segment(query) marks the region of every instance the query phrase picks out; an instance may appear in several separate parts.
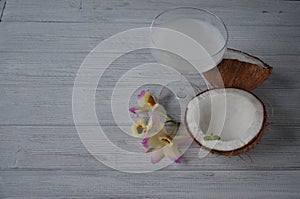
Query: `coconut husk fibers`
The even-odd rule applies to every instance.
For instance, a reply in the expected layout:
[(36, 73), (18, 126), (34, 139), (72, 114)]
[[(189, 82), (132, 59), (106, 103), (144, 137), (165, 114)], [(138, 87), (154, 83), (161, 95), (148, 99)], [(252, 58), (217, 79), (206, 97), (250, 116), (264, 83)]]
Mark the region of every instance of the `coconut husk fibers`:
[(258, 58), (243, 52), (236, 50), (232, 49), (228, 49), (227, 54), (218, 66), (209, 71), (205, 72), (204, 76), (208, 82), (216, 88), (225, 87), (231, 87), (240, 88), (245, 90), (250, 91), (260, 86), (270, 75), (272, 71), (272, 67), (271, 67)]

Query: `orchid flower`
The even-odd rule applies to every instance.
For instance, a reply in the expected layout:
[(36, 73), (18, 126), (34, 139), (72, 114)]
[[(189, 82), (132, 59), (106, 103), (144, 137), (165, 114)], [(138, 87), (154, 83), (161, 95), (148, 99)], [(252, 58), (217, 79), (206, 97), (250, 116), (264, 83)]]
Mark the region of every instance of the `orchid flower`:
[(145, 120), (145, 119), (140, 117), (136, 118), (136, 122), (132, 127), (132, 131), (134, 136), (139, 137), (143, 135), (143, 134), (147, 134), (147, 136), (151, 136), (161, 131), (162, 128), (164, 128), (166, 119), (165, 117), (160, 114), (162, 113), (159, 108), (159, 104), (156, 104), (153, 108), (149, 113), (149, 119), (147, 124)]
[[(136, 122), (132, 127), (132, 129), (134, 136), (139, 136), (146, 135), (142, 142), (143, 148), (145, 153), (152, 151), (151, 162), (156, 163), (160, 161), (163, 157), (167, 157), (176, 163), (181, 163), (183, 160), (178, 148), (180, 144), (186, 143), (190, 137), (184, 136), (172, 136), (178, 129), (180, 123), (176, 122), (169, 117), (166, 113), (165, 109), (160, 104), (156, 102), (155, 98), (151, 95), (149, 91), (142, 90), (137, 97), (139, 107), (133, 107), (128, 110), (135, 114), (143, 112), (147, 112), (149, 117), (147, 124), (144, 118), (137, 117)], [(167, 132), (165, 125), (167, 122), (171, 122), (175, 125), (170, 133)]]
[(143, 112), (151, 110), (154, 106), (155, 106), (156, 102), (155, 98), (153, 97), (149, 91), (142, 90), (138, 95), (137, 98), (138, 103), (139, 107), (131, 107), (129, 110), (131, 113), (136, 114), (140, 112)]
[(181, 163), (183, 160), (178, 148), (179, 145), (187, 142), (189, 138), (190, 137), (184, 136), (175, 136), (173, 139), (171, 135), (167, 133), (165, 126), (160, 132), (150, 137), (147, 137), (143, 139), (142, 143), (144, 150), (145, 153), (152, 151), (153, 151), (151, 158), (151, 162), (153, 163), (157, 163), (165, 156), (176, 163)]
[(148, 128), (147, 133), (148, 136), (152, 136), (152, 135), (156, 134), (161, 131), (164, 127), (168, 117), (165, 112), (163, 107), (159, 104), (155, 104), (153, 108), (150, 110), (148, 114), (149, 114)]

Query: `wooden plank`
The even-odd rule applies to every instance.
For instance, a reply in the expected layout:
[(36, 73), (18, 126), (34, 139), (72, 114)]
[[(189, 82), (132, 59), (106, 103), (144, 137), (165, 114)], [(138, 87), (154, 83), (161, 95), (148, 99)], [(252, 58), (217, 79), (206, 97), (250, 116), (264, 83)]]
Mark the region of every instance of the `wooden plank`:
[[(22, 170), (26, 171), (37, 170), (62, 170), (67, 171), (74, 170), (87, 171), (91, 170), (104, 172), (108, 170), (106, 166), (95, 159), (92, 155), (88, 153), (84, 146), (81, 142), (74, 126), (36, 126), (4, 126), (0, 127), (0, 170), (5, 171), (15, 171)], [(198, 159), (199, 147), (195, 142), (184, 155), (184, 163), (180, 165), (173, 164), (163, 170), (186, 171), (238, 171), (242, 170), (248, 171), (283, 170), (281, 171), (300, 169), (300, 161), (299, 126), (269, 126), (266, 131), (260, 143), (253, 149), (246, 154), (230, 158), (221, 156), (209, 155), (203, 159)], [(126, 135), (115, 126), (102, 126), (107, 137), (116, 145), (126, 150), (142, 153), (142, 149), (140, 144), (141, 140)], [(125, 159), (121, 164), (132, 167), (131, 162)], [(112, 153), (103, 148), (101, 153)]]
[[(50, 53), (72, 52), (77, 53), (82, 52), (87, 54), (98, 44), (104, 39), (115, 34), (132, 28), (143, 27), (142, 25), (130, 24), (125, 24), (119, 23), (115, 24), (100, 22), (97, 24), (88, 24), (74, 23), (70, 24), (66, 23), (53, 24), (43, 23), (31, 23), (33, 22), (23, 23), (18, 22), (12, 23), (1, 22), (0, 27), (0, 52), (27, 52)], [(258, 56), (285, 55), (299, 55), (300, 49), (299, 45), (300, 41), (299, 35), (300, 31), (300, 26), (283, 27), (283, 26), (269, 26), (261, 28), (252, 28), (248, 26), (236, 26), (228, 26), (229, 32), (229, 42), (228, 46), (239, 49)]]
[[(4, 86), (6, 88), (12, 88), (13, 86), (24, 87), (55, 87), (59, 86), (72, 87), (74, 83), (75, 75), (87, 53), (39, 53), (40, 56), (36, 56), (36, 52), (2, 52), (0, 58), (0, 66), (2, 70), (0, 70), (0, 86)], [(272, 55), (274, 56), (259, 56), (267, 63), (274, 67), (274, 69), (269, 79), (262, 86), (262, 88), (272, 89), (286, 89), (293, 88), (295, 89), (300, 88), (300, 83), (298, 80), (297, 76), (299, 76), (300, 70), (298, 64), (300, 61), (300, 56)], [(122, 60), (109, 67), (119, 73), (125, 73), (130, 67), (126, 65), (146, 63), (152, 62), (151, 55), (147, 54), (142, 54), (143, 58), (127, 59)], [(88, 75), (95, 75), (94, 71), (90, 70)], [(116, 81), (119, 77), (111, 77)]]
[[(28, 84), (35, 86), (52, 85), (56, 86), (61, 84), (66, 85), (73, 85), (74, 79), (78, 68), (89, 51), (103, 39), (121, 30), (125, 30), (127, 26), (117, 27), (116, 29), (114, 25), (104, 25), (105, 30), (109, 30), (103, 33), (101, 27), (89, 24), (75, 26), (68, 24), (42, 24), (28, 23), (24, 24), (20, 23), (0, 23), (0, 30), (0, 67), (5, 70), (0, 70), (0, 85), (8, 85), (29, 86)], [(296, 75), (299, 71), (299, 46), (300, 41), (298, 35), (300, 28), (296, 27), (291, 28), (277, 27), (268, 27), (263, 29), (259, 29), (247, 34), (247, 28), (231, 27), (232, 33), (236, 39), (232, 39), (229, 46), (246, 51), (260, 57), (275, 68), (270, 80), (264, 85), (267, 88), (279, 88), (283, 89), (290, 88), (299, 88), (299, 82)], [(114, 67), (120, 71), (125, 71), (124, 67), (127, 63), (123, 61)], [(36, 56), (38, 52), (42, 56)], [(42, 33), (46, 30), (47, 34)], [(285, 69), (289, 66), (289, 70)], [(133, 60), (126, 60), (133, 62)], [(291, 77), (286, 79), (287, 76)]]
[(3, 183), (3, 193), (4, 197), (24, 198), (54, 198), (64, 198), (68, 197), (73, 198), (89, 198), (93, 197), (124, 198), (187, 198), (185, 197), (194, 198), (242, 198), (246, 196), (252, 198), (297, 198), (299, 195), (299, 179), (300, 175), (299, 171), (232, 171), (212, 172), (199, 171), (173, 172), (159, 171), (154, 173), (144, 174), (128, 174), (109, 171), (105, 172), (93, 171), (1, 171)]
[[(2, 112), (0, 116), (0, 125), (73, 125), (72, 104), (72, 86), (64, 87), (57, 85), (57, 88), (53, 87), (15, 87), (1, 88), (1, 96), (0, 100)], [(254, 91), (260, 98), (266, 102), (270, 116), (269, 122), (273, 125), (300, 125), (300, 114), (299, 116), (300, 107), (296, 99), (299, 99), (300, 94), (299, 89), (262, 89)], [(107, 90), (101, 89), (96, 92), (96, 103), (98, 118), (101, 122), (110, 125), (115, 125), (115, 123), (109, 108), (111, 105), (111, 94), (112, 92), (110, 84)], [(119, 122), (123, 125), (128, 125), (132, 121), (128, 121), (125, 119)], [(119, 105), (122, 106), (130, 106), (128, 105)]]
[[(122, 23), (136, 23), (149, 24), (157, 14), (168, 8), (173, 7), (183, 6), (182, 0), (167, 1), (169, 0), (160, 1), (142, 0), (144, 1), (134, 0), (129, 0), (125, 2), (114, 0), (90, 0), (86, 1), (74, 0), (57, 0), (49, 2), (44, 2), (37, 0), (26, 1), (10, 0), (7, 4), (7, 10), (3, 19), (4, 21), (15, 22), (51, 22), (66, 22), (71, 23), (75, 22), (88, 23), (97, 23), (101, 21), (109, 23), (119, 22)], [(229, 25), (239, 25), (272, 26), (280, 26), (300, 25), (299, 21), (297, 17), (300, 10), (298, 1), (250, 1), (241, 1), (237, 0), (231, 1), (227, 1), (217, 0), (213, 2), (206, 0), (199, 1), (191, 0), (187, 0), (184, 5), (187, 6), (204, 8), (212, 11), (222, 18)]]

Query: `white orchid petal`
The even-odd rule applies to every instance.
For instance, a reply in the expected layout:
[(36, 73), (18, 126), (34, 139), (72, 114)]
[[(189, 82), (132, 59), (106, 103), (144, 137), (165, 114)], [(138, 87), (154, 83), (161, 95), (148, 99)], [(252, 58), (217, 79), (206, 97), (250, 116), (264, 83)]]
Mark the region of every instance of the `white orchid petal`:
[(190, 141), (191, 137), (189, 136), (175, 136), (172, 141), (173, 141), (174, 144), (179, 145), (186, 144)]
[[(157, 134), (159, 132), (165, 127), (166, 117), (165, 119), (166, 114), (164, 113), (165, 111), (161, 108), (159, 109), (157, 108), (162, 106), (158, 104), (156, 104), (150, 112), (149, 110), (149, 118), (150, 116), (149, 122), (151, 122), (151, 128), (148, 129), (148, 134), (151, 135)], [(160, 110), (161, 109), (163, 110)]]
[(164, 152), (161, 150), (157, 150), (159, 151), (154, 151), (151, 156), (151, 162), (154, 163), (154, 164), (159, 162), (164, 156)]
[(147, 129), (148, 133), (151, 131), (153, 125), (153, 121), (151, 117), (150, 117), (148, 121)]
[(164, 153), (164, 155), (173, 161), (177, 160), (181, 155), (176, 146), (174, 145), (170, 146), (166, 146), (162, 149)]
[(140, 114), (138, 113), (144, 113), (148, 111), (149, 111), (149, 109), (141, 108), (139, 109), (138, 110), (137, 108), (136, 113)]

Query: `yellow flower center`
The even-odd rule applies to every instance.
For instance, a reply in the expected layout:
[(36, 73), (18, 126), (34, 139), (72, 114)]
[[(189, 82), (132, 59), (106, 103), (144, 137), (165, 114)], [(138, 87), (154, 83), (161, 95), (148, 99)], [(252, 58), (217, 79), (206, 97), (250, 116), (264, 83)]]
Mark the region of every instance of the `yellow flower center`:
[(134, 135), (139, 136), (140, 136), (144, 133), (146, 132), (146, 127), (144, 123), (142, 122), (137, 122), (136, 124), (132, 126), (132, 130), (134, 134)]
[(148, 92), (145, 94), (145, 101), (146, 101), (148, 105), (153, 106), (156, 104), (156, 103), (152, 95)]

